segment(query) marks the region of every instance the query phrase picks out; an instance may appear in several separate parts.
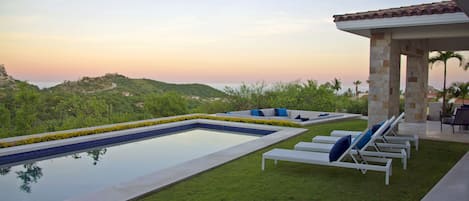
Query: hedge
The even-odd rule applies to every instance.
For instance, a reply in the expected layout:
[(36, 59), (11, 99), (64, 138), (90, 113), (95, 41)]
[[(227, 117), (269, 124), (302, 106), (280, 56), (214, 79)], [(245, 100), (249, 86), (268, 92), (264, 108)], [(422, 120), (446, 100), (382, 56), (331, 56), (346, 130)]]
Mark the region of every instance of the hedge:
[(9, 142), (0, 142), (0, 148), (10, 147), (35, 143), (57, 140), (90, 135), (99, 134), (107, 132), (123, 130), (141, 127), (151, 126), (155, 125), (175, 122), (194, 119), (205, 119), (235, 122), (247, 123), (262, 124), (279, 126), (294, 127), (299, 127), (299, 124), (290, 121), (282, 120), (272, 120), (256, 119), (233, 117), (223, 117), (204, 115), (190, 115), (184, 116), (161, 119), (150, 121), (121, 125), (117, 125), (108, 127), (77, 131), (66, 132), (64, 133), (53, 134), (37, 137), (32, 137), (25, 139)]

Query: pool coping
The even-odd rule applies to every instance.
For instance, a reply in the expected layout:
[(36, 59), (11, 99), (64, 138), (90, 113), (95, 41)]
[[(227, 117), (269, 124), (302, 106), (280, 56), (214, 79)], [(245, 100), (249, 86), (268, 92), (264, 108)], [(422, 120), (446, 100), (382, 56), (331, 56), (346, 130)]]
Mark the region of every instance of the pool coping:
[(215, 120), (199, 119), (171, 123), (173, 126), (184, 125), (188, 122), (195, 123), (201, 123), (221, 125), (248, 128), (268, 130), (275, 130), (276, 132), (245, 143), (223, 150), (198, 158), (182, 163), (178, 165), (154, 172), (134, 179), (130, 181), (125, 182), (88, 194), (70, 198), (68, 201), (121, 201), (135, 199), (175, 183), (191, 177), (251, 153), (258, 150), (279, 142), (300, 134), (306, 132), (308, 129), (264, 125), (244, 123), (219, 121)]
[(163, 124), (104, 133), (97, 135), (92, 135), (25, 145), (18, 146), (0, 149), (0, 156), (26, 152), (78, 143), (127, 135), (139, 132), (189, 125), (190, 124), (209, 124), (225, 126), (248, 128), (275, 131), (273, 134), (266, 135), (254, 140), (238, 145), (198, 158), (161, 170), (136, 178), (132, 180), (111, 186), (109, 186), (97, 191), (67, 199), (71, 201), (93, 200), (102, 201), (129, 200), (134, 199), (172, 184), (183, 180), (231, 161), (253, 152), (305, 132), (308, 129), (255, 124), (203, 119), (188, 120)]

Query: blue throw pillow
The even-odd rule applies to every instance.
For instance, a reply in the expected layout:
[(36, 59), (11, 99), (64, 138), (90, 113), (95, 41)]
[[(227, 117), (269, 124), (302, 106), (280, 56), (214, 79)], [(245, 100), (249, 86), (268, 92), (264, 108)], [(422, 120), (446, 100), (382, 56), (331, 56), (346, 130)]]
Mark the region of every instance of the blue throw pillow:
[[(361, 149), (370, 141), (372, 134), (373, 136), (372, 130), (373, 129), (369, 130), (364, 134), (360, 134), (359, 136), (364, 135), (363, 136), (360, 140), (356, 145), (356, 148)], [(357, 139), (358, 137), (358, 136), (356, 137)]]
[(385, 129), (381, 135), (383, 135), (387, 133), (390, 129), (391, 128), (391, 124), (388, 124), (388, 125)]
[(372, 129), (372, 133), (375, 133), (384, 123), (385, 122), (380, 122), (380, 123), (373, 125), (371, 131)]
[[(361, 149), (370, 141), (372, 136), (384, 123), (385, 122), (383, 122), (373, 125), (371, 129), (370, 129), (364, 134), (363, 133), (358, 136), (357, 135), (354, 139), (354, 142), (359, 136), (364, 135), (360, 140), (356, 145), (354, 148)], [(389, 129), (389, 128), (390, 127), (386, 128)]]
[[(384, 121), (382, 122), (381, 122), (372, 126), (372, 132), (374, 133), (383, 125), (385, 121)], [(388, 124), (388, 125), (383, 132), (382, 135), (387, 133), (391, 126), (391, 124)]]
[(288, 115), (287, 109), (285, 108), (276, 108), (274, 109), (275, 113), (275, 116), (280, 116), (287, 117)]
[(259, 110), (257, 109), (253, 109), (249, 112), (251, 112), (251, 116), (259, 116)]
[(262, 110), (258, 110), (258, 116), (265, 116)]
[(330, 162), (337, 161), (350, 146), (351, 142), (351, 137), (352, 136), (348, 135), (340, 138), (333, 146), (329, 153), (329, 160)]

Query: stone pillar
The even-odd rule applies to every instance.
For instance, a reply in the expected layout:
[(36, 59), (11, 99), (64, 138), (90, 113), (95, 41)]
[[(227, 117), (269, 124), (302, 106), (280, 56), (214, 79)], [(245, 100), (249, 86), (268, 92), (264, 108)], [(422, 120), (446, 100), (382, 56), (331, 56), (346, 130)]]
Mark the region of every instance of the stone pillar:
[(405, 41), (402, 45), (403, 51), (407, 56), (407, 68), (405, 100), (405, 121), (409, 123), (422, 123), (426, 122), (427, 118), (427, 104), (428, 82), (428, 74), (429, 70), (428, 63), (428, 58), (427, 41), (423, 40), (414, 40), (410, 41)]
[(397, 115), (399, 113), (400, 79), (400, 47), (398, 41), (392, 40), (391, 33), (373, 33), (370, 40), (370, 66), (368, 108), (368, 126), (369, 126), (389, 118), (393, 115)]

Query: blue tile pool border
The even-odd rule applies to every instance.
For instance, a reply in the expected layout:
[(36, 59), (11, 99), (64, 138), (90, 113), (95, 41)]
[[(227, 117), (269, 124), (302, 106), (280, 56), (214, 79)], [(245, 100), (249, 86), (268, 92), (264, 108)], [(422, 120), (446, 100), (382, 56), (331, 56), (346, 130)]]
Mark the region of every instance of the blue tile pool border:
[(139, 140), (143, 140), (147, 138), (156, 137), (162, 135), (169, 134), (192, 129), (201, 128), (205, 129), (226, 131), (250, 134), (255, 135), (268, 135), (277, 131), (232, 126), (203, 123), (193, 123), (191, 124), (173, 126), (175, 127), (162, 128), (119, 136), (82, 142), (54, 147), (19, 153), (8, 155), (0, 156), (0, 166), (4, 166), (15, 163), (37, 159), (67, 153), (75, 152), (92, 148), (134, 141)]

